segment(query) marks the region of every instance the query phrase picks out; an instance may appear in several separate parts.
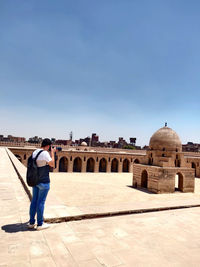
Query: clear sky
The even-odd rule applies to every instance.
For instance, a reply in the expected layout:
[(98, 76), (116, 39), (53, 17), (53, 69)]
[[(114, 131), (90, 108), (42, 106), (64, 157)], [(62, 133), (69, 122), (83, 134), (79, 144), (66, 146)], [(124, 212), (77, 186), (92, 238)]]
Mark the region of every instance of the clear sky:
[(0, 134), (30, 137), (36, 135), (43, 137), (69, 138), (69, 132), (73, 130), (74, 138), (86, 137), (93, 132), (100, 136), (100, 141), (117, 140), (120, 135), (126, 138), (137, 137), (137, 145), (143, 145), (148, 144), (150, 136), (167, 121), (169, 127), (173, 128), (179, 135), (183, 143), (191, 141), (200, 143), (199, 103), (200, 95), (200, 0), (69, 0), (20, 0), (16, 1), (6, 0), (0, 0)]

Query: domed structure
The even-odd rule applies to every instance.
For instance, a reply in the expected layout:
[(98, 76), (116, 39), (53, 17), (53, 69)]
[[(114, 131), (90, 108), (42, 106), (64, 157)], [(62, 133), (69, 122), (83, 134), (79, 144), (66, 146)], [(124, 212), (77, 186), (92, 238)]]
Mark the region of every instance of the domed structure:
[(81, 144), (81, 146), (87, 146), (87, 143), (83, 141)]
[(151, 150), (170, 151), (178, 152), (182, 151), (182, 144), (180, 139), (176, 132), (170, 128), (166, 126), (162, 128), (161, 128), (153, 134), (150, 140), (149, 147)]

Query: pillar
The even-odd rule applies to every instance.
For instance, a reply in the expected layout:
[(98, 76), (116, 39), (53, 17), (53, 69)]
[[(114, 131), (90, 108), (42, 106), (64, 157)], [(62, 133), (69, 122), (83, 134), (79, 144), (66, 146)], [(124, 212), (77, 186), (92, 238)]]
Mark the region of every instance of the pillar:
[(123, 161), (121, 162), (119, 158), (118, 165), (118, 172), (122, 172), (123, 170)]
[(130, 158), (129, 165), (129, 172), (132, 173), (133, 171), (133, 161), (132, 163)]
[(82, 162), (82, 165), (81, 172), (86, 172), (87, 163), (87, 159), (86, 158), (85, 162), (83, 158), (81, 158)]
[(71, 156), (69, 157), (68, 168), (68, 172), (73, 172), (73, 162), (74, 158), (71, 159), (73, 160), (70, 160)]
[(99, 172), (99, 161), (97, 162), (96, 160), (94, 166), (94, 171), (95, 173)]
[(107, 172), (111, 172), (111, 160), (110, 163), (107, 159)]

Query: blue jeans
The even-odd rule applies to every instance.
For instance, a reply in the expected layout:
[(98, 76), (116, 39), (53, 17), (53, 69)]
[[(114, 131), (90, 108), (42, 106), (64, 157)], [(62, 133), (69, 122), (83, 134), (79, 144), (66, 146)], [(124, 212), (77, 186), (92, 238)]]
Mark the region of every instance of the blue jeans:
[(43, 224), (43, 217), (45, 201), (49, 190), (50, 188), (50, 183), (41, 183), (33, 187), (33, 194), (31, 203), (30, 208), (30, 224), (35, 224), (35, 216), (37, 212), (37, 225), (40, 226)]

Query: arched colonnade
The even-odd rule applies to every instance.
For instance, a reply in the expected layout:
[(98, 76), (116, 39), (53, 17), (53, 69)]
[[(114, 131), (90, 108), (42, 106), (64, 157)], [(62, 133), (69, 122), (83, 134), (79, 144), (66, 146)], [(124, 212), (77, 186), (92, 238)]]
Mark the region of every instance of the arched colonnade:
[(65, 155), (58, 157), (57, 163), (57, 167), (55, 171), (62, 172), (114, 172), (112, 173), (121, 172), (131, 172), (132, 170), (132, 162), (139, 163), (139, 159), (126, 158), (108, 157), (100, 156), (102, 157), (82, 156), (76, 156), (72, 157), (64, 156)]
[[(108, 153), (95, 153), (95, 155), (91, 153), (91, 155), (88, 153), (59, 153), (58, 151), (57, 156), (56, 169), (55, 167), (54, 172), (107, 172), (111, 172), (115, 173), (120, 172), (133, 172), (133, 163), (140, 163), (140, 156), (128, 155), (120, 155), (116, 153), (111, 153), (109, 156)], [(28, 158), (32, 155), (33, 149), (31, 150), (25, 149), (27, 150), (22, 150), (10, 149), (22, 163), (27, 167), (27, 162)]]

